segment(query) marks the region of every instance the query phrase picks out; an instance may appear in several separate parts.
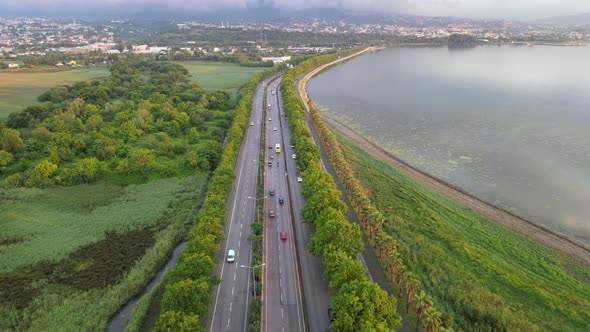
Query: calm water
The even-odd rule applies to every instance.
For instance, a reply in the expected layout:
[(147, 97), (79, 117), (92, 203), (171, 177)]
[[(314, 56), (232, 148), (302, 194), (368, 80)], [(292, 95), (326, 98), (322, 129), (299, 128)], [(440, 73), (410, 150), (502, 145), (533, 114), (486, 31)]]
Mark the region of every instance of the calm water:
[(470, 49), (424, 48), (398, 48), (361, 56), (322, 73), (309, 82), (308, 88), (311, 98), (327, 113), (352, 127), (403, 159), (480, 197), (531, 220), (590, 244), (590, 47), (526, 46), (482, 46)]

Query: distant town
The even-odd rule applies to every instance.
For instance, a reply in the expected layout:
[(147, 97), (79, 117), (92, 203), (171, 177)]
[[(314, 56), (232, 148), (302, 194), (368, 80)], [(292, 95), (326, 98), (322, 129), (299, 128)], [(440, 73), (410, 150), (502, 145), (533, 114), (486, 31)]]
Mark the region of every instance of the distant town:
[[(268, 22), (241, 22), (222, 21), (215, 23), (200, 21), (169, 21), (159, 26), (161, 31), (138, 24), (129, 19), (118, 19), (100, 23), (95, 23), (74, 19), (58, 19), (27, 17), (0, 18), (0, 58), (12, 68), (18, 67), (18, 63), (9, 63), (21, 57), (44, 55), (49, 52), (68, 54), (83, 54), (91, 52), (113, 55), (130, 52), (166, 55), (172, 53), (233, 55), (244, 45), (262, 54), (276, 55), (276, 50), (282, 55), (301, 52), (324, 52), (333, 48), (329, 40), (322, 45), (321, 39), (314, 45), (273, 45), (273, 41), (265, 39), (268, 33), (315, 34), (323, 36), (353, 35), (382, 36), (412, 37), (417, 41), (443, 39), (455, 34), (472, 36), (482, 43), (539, 42), (557, 42), (576, 45), (590, 40), (590, 28), (555, 25), (522, 23), (499, 20), (485, 20), (400, 16), (375, 23), (353, 23), (344, 21), (313, 18)], [(196, 36), (205, 28), (209, 33), (241, 32), (255, 39), (238, 42), (233, 45), (217, 40), (190, 40), (190, 36)], [(177, 36), (168, 41), (158, 37), (165, 34)], [(280, 62), (286, 59), (267, 57), (267, 61)]]

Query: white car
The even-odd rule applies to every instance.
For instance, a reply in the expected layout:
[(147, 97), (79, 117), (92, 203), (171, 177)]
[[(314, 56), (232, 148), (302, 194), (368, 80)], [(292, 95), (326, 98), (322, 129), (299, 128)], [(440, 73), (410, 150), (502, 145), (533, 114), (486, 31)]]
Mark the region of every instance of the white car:
[(302, 182), (302, 177), (297, 177), (297, 182)]
[(269, 117), (269, 121), (272, 121), (272, 118)]
[(252, 122), (251, 121), (250, 126), (253, 126), (254, 124), (254, 122)]
[(277, 131), (277, 128), (275, 127), (273, 127), (273, 131)]
[(292, 159), (296, 159), (296, 154), (292, 154)]
[(230, 263), (234, 262), (235, 260), (235, 251), (233, 250), (228, 250), (227, 258), (227, 262)]

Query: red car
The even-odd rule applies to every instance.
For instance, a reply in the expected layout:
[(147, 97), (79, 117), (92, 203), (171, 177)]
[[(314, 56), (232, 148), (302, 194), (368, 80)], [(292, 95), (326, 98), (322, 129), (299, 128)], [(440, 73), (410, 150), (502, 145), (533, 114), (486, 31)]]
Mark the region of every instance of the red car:
[(287, 233), (285, 232), (281, 232), (280, 236), (281, 240), (287, 240)]
[(271, 143), (269, 146), (269, 149), (273, 149), (271, 148), (273, 147)]

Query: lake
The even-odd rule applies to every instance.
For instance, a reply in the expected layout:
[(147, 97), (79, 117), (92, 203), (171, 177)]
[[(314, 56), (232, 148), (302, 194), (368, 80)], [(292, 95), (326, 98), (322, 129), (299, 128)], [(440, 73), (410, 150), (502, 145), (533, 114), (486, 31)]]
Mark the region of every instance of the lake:
[(590, 47), (534, 46), (510, 46), (504, 45), (454, 49), (444, 47), (394, 48), (360, 56), (321, 73), (308, 82), (308, 92), (320, 110), (344, 123), (402, 159), (491, 203), (590, 245), (590, 74)]

